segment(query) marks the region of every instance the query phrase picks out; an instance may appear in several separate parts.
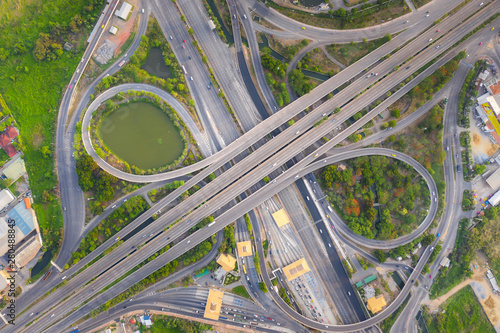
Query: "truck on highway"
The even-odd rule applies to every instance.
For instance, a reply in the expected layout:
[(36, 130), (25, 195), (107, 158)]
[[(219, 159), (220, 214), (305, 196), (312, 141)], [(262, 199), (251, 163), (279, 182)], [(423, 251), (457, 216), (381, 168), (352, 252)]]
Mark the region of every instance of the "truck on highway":
[(210, 227), (216, 223), (215, 219), (214, 221), (208, 224), (207, 227)]
[(182, 69), (184, 74), (187, 74), (187, 71), (184, 65), (182, 65)]
[(243, 265), (242, 263), (243, 270), (246, 275), (247, 273), (246, 268), (244, 263)]
[(327, 207), (330, 212), (333, 212), (331, 207), (329, 206)]
[(126, 60), (122, 60), (119, 64), (118, 66), (121, 67), (125, 64)]

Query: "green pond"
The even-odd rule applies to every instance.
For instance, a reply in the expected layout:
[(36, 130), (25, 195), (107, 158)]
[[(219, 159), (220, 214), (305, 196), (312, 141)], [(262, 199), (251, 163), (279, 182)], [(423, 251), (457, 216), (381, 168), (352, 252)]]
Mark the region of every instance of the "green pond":
[(111, 113), (102, 120), (100, 128), (100, 134), (103, 141), (118, 157), (127, 162), (130, 166), (134, 165), (144, 170), (156, 168), (166, 165), (177, 159), (182, 153), (184, 147), (181, 136), (168, 117), (162, 110), (155, 106), (144, 102), (135, 102), (118, 108)]

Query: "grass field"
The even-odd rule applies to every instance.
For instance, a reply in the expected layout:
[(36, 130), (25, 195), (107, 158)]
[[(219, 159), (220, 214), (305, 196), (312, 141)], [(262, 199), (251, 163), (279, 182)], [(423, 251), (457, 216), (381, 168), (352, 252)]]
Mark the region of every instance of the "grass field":
[[(62, 94), (76, 67), (84, 49), (83, 42), (102, 5), (102, 0), (85, 1), (81, 0), (60, 0), (46, 1), (36, 0), (24, 2), (13, 0), (7, 0), (0, 3), (0, 30), (4, 33), (0, 34), (0, 91), (18, 123), (21, 136), (26, 165), (36, 204), (36, 211), (44, 238), (44, 247), (56, 247), (60, 241), (60, 230), (63, 226), (60, 207), (56, 198), (57, 193), (53, 190), (57, 183), (54, 161), (54, 146), (56, 119)], [(40, 33), (45, 33), (54, 38), (56, 30), (64, 32), (56, 42), (64, 44), (67, 39), (75, 46), (72, 52), (63, 51), (53, 60), (36, 60), (33, 54)], [(85, 22), (80, 29), (69, 29), (71, 19), (77, 14), (81, 15)], [(44, 156), (40, 150), (45, 146), (52, 150), (50, 156)]]
[(367, 54), (378, 48), (389, 40), (386, 36), (375, 40), (357, 43), (341, 44), (336, 44), (328, 45), (326, 48), (329, 53), (340, 62), (346, 66), (349, 66), (357, 61)]
[(458, 332), (465, 333), (470, 333), (474, 332), (483, 333), (494, 333), (495, 330), (489, 321), (471, 287), (467, 286), (459, 291), (449, 299), (442, 306), (443, 311), (438, 312), (437, 316), (426, 316), (426, 321), (429, 332), (432, 333), (436, 332), (443, 333), (454, 333)]

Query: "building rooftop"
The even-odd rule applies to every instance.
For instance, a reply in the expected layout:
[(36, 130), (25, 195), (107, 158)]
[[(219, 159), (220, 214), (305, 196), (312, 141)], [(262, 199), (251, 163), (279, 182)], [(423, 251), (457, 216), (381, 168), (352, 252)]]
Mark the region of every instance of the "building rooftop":
[(21, 246), (16, 250), (16, 260), (15, 264), (19, 269), (25, 266), (33, 259), (42, 247), (36, 234), (33, 234), (33, 236)]
[(8, 217), (14, 219), (17, 226), (24, 236), (28, 235), (31, 231), (35, 228), (33, 215), (31, 213), (26, 207), (24, 201), (18, 204), (7, 213)]
[(1, 210), (6, 207), (13, 201), (15, 200), (15, 197), (8, 188), (1, 191), (0, 192), (0, 210)]
[(382, 294), (377, 298), (373, 297), (367, 300), (367, 309), (371, 311), (374, 314), (382, 310), (383, 307), (387, 305), (387, 304)]
[(26, 171), (24, 160), (19, 156), (14, 160), (10, 162), (8, 166), (3, 169), (3, 173), (5, 176), (13, 181), (15, 181), (21, 177)]
[(240, 257), (251, 256), (253, 253), (251, 243), (250, 241), (247, 241), (243, 242), (238, 242), (237, 244), (237, 248), (238, 256)]
[(212, 289), (211, 290), (210, 288), (208, 297), (205, 308), (204, 317), (209, 319), (218, 320), (221, 308), (223, 295), (223, 291)]
[(11, 145), (13, 144), (9, 144), (3, 147), (4, 150), (10, 158), (11, 158), (17, 154), (17, 150)]
[(310, 271), (310, 269), (305, 259), (303, 258), (283, 268), (285, 275), (289, 281), (290, 281)]
[(447, 257), (443, 257), (440, 263), (440, 266), (445, 267), (449, 267), (450, 263), (450, 259)]
[(236, 259), (232, 256), (227, 254), (221, 253), (219, 256), (219, 257), (216, 262), (227, 272), (234, 270), (236, 262)]
[(115, 11), (115, 15), (123, 19), (123, 20), (127, 20), (129, 14), (132, 9), (132, 5), (126, 2), (123, 2), (121, 8)]
[(15, 127), (11, 126), (9, 126), (5, 129), (4, 133), (6, 133), (10, 139), (14, 139), (15, 138), (19, 135), (18, 131)]
[(11, 139), (9, 137), (6, 133), (2, 133), (1, 135), (0, 133), (0, 145), (2, 148), (6, 146), (11, 143)]
[(116, 26), (112, 26), (109, 30), (110, 33), (114, 35), (117, 33), (118, 29)]
[(497, 82), (489, 86), (490, 90), (492, 95), (496, 95), (500, 93), (500, 82)]
[(500, 168), (499, 168), (489, 176), (486, 179), (487, 184), (492, 188), (494, 189), (498, 189), (499, 186), (500, 188)]
[(278, 226), (279, 227), (280, 227), (289, 223), (290, 223), (288, 216), (284, 210), (285, 209), (281, 209), (276, 212), (272, 214), (273, 218), (276, 222)]

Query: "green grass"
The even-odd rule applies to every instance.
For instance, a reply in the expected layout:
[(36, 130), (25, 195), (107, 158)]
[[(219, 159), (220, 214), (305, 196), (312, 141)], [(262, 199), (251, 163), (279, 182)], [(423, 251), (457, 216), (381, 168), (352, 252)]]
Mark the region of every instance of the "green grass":
[(470, 286), (466, 286), (446, 301), (442, 307), (445, 313), (439, 312), (436, 316), (432, 316), (431, 320), (428, 316), (426, 319), (429, 332), (450, 333), (460, 332), (462, 333), (475, 332), (482, 333), (495, 332), (495, 330), (489, 321), (473, 291)]
[[(57, 113), (62, 94), (78, 64), (84, 49), (85, 33), (79, 34), (79, 41), (73, 41), (74, 35), (65, 34), (64, 38), (72, 40), (75, 49), (71, 52), (64, 52), (58, 59), (51, 61), (46, 60), (36, 61), (33, 55), (33, 49), (40, 32), (50, 34), (50, 25), (56, 23), (63, 28), (67, 27), (72, 17), (79, 14), (87, 20), (86, 26), (90, 28), (97, 17), (102, 1), (92, 7), (90, 3), (98, 1), (70, 0), (34, 1), (19, 5), (13, 0), (6, 0), (1, 3), (0, 18), (0, 28), (3, 32), (0, 36), (0, 58), (6, 55), (5, 60), (0, 61), (0, 91), (18, 124), (24, 148), (23, 151), (31, 186), (36, 203), (36, 212), (44, 239), (44, 247), (58, 248), (62, 221), (61, 210), (57, 201), (49, 194), (56, 185), (57, 181), (53, 156), (44, 157), (39, 149), (45, 145), (53, 151)], [(83, 10), (87, 6), (90, 11)], [(90, 31), (84, 27), (82, 31)]]
[(9, 157), (3, 149), (0, 149), (0, 161), (6, 161), (10, 158)]
[(328, 52), (335, 58), (344, 65), (349, 66), (357, 61), (367, 54), (378, 48), (389, 40), (386, 36), (375, 40), (357, 43), (339, 44), (333, 44), (326, 47)]
[(251, 300), (252, 299), (248, 293), (245, 287), (243, 286), (238, 286), (234, 288), (233, 288), (231, 292), (235, 294), (246, 298)]

